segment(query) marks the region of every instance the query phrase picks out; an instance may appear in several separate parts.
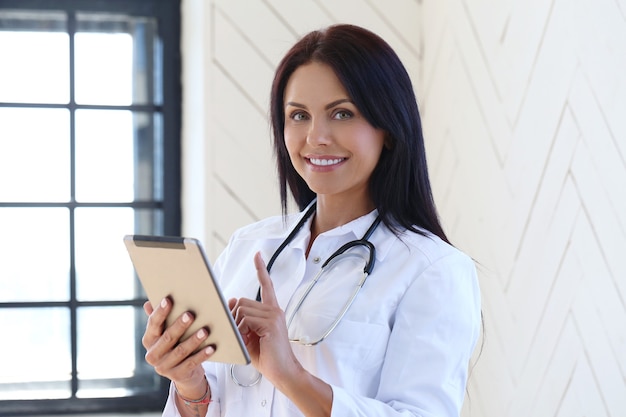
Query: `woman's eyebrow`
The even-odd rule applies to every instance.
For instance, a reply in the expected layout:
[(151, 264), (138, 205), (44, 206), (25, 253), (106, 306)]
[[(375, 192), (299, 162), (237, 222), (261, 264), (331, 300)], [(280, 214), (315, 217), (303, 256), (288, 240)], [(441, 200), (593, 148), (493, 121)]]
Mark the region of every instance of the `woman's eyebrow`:
[[(326, 105), (325, 108), (327, 110), (340, 104), (347, 102), (352, 103), (352, 102), (353, 101), (348, 98), (343, 98), (334, 101)], [(303, 104), (302, 104), (295, 102), (290, 101), (290, 102), (285, 103), (285, 106), (291, 106), (300, 108), (304, 109), (308, 108)]]
[(325, 110), (326, 108), (327, 110), (340, 104), (347, 102), (351, 103), (352, 102), (351, 100), (347, 98), (343, 98), (343, 99), (336, 100), (332, 102), (325, 106)]
[(303, 104), (302, 104), (295, 102), (290, 102), (292, 101), (285, 103), (285, 107), (288, 106), (298, 107), (299, 108), (306, 109), (306, 106)]

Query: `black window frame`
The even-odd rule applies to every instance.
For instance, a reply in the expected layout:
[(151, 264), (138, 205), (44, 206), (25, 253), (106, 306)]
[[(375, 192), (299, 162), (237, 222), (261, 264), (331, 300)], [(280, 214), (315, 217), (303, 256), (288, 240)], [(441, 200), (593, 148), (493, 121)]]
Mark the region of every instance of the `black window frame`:
[[(0, 9), (48, 11), (61, 11), (74, 15), (78, 12), (103, 12), (155, 18), (162, 49), (162, 97), (161, 104), (118, 106), (107, 106), (133, 110), (147, 109), (161, 113), (163, 126), (163, 167), (162, 198), (160, 202), (144, 201), (105, 204), (83, 203), (72, 201), (65, 203), (30, 203), (0, 202), (0, 207), (68, 207), (72, 219), (74, 210), (81, 207), (106, 207), (157, 208), (163, 212), (163, 235), (179, 236), (181, 231), (181, 99), (182, 95), (180, 42), (181, 0), (0, 0)], [(67, 399), (12, 400), (0, 401), (0, 416), (120, 412), (162, 411), (170, 381), (160, 377), (158, 390), (126, 397), (108, 398), (77, 398), (76, 351), (72, 350), (72, 397)], [(0, 303), (0, 308), (64, 306), (70, 308), (74, 317), (71, 330), (72, 346), (76, 346), (76, 311), (77, 307), (123, 305), (141, 307), (146, 299), (98, 302), (77, 301), (75, 291), (68, 302), (18, 302)], [(12, 103), (0, 103), (1, 107), (62, 107), (72, 110), (91, 107), (78, 105), (73, 102), (62, 106), (49, 106), (38, 104)], [(70, 248), (75, 247), (74, 234), (70, 229)], [(73, 265), (69, 281), (75, 281), (75, 271)], [(74, 183), (75, 173), (73, 168), (71, 175)], [(9, 343), (20, 343), (16, 339)], [(73, 31), (70, 24), (70, 36)]]

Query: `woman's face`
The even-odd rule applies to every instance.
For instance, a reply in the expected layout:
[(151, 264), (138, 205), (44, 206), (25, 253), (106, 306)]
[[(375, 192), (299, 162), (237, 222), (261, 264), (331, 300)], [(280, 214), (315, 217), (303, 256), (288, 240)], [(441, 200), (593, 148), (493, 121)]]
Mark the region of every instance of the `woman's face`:
[(298, 173), (306, 182), (311, 190), (320, 195), (336, 195), (352, 199), (368, 198), (368, 185), (369, 179), (379, 159), (384, 143), (384, 132), (371, 126), (354, 104), (332, 69), (328, 65), (312, 62), (297, 68), (288, 81), (284, 95), (285, 111), (285, 123), (284, 132), (285, 142), (292, 163)]

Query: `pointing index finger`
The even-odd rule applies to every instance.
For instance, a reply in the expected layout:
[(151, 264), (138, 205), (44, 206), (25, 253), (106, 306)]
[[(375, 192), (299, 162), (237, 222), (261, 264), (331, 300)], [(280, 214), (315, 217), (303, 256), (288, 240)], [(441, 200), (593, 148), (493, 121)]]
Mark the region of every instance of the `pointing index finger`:
[(278, 305), (276, 298), (275, 293), (271, 279), (268, 272), (267, 273), (266, 265), (259, 251), (254, 255), (254, 262), (257, 272), (258, 279), (260, 284), (261, 292), (261, 297), (262, 303), (267, 304), (274, 305)]

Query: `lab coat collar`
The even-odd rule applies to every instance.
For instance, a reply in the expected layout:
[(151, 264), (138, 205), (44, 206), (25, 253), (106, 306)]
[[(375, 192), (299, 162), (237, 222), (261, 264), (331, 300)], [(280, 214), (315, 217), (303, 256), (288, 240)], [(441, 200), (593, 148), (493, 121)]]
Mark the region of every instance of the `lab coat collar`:
[[(369, 228), (373, 223), (378, 215), (378, 210), (374, 210), (369, 213), (343, 225), (325, 232), (320, 236), (336, 237), (348, 234), (351, 235), (345, 240), (348, 241), (361, 239)], [(397, 239), (382, 221), (372, 234), (368, 240), (376, 247), (376, 261), (383, 261), (393, 244)], [(310, 228), (310, 224), (306, 227)]]
[[(249, 231), (244, 238), (253, 240), (262, 239), (271, 246), (277, 247), (281, 244), (305, 213), (303, 212), (290, 214), (285, 217), (279, 216), (275, 216), (273, 220), (265, 221), (263, 226)], [(377, 209), (369, 213), (343, 225), (325, 232), (322, 234), (323, 236), (334, 237), (350, 234), (349, 240), (361, 239), (367, 230), (375, 220), (378, 213)], [(373, 243), (376, 248), (376, 257), (377, 261), (383, 261), (392, 246), (398, 240), (393, 233), (389, 230), (385, 224), (381, 222), (369, 239)], [(300, 231), (285, 249), (299, 249), (305, 252), (310, 236), (310, 228), (313, 215), (305, 223)]]
[[(354, 240), (361, 239), (369, 228), (373, 223), (378, 215), (378, 209), (373, 211), (352, 221), (341, 226), (323, 233), (323, 235), (330, 236), (339, 236), (348, 233), (352, 235), (348, 240)], [(376, 261), (383, 261), (393, 244), (397, 240), (393, 234), (382, 221), (368, 239), (376, 247)]]

